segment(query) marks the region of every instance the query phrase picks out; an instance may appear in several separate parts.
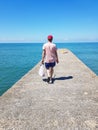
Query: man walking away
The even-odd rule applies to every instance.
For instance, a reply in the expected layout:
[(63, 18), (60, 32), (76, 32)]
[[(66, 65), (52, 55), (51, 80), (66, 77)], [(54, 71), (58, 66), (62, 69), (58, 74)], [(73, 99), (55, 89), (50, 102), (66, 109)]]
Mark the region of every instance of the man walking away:
[(56, 44), (55, 44), (51, 41), (53, 41), (53, 37), (54, 36), (50, 35), (47, 37), (48, 41), (48, 42), (43, 45), (42, 60), (42, 64), (46, 63), (45, 64), (45, 65), (47, 72), (47, 77), (48, 75), (47, 81), (48, 83), (52, 83), (53, 82), (52, 78), (54, 71), (54, 69), (53, 69), (57, 62), (58, 64), (59, 62), (58, 57)]

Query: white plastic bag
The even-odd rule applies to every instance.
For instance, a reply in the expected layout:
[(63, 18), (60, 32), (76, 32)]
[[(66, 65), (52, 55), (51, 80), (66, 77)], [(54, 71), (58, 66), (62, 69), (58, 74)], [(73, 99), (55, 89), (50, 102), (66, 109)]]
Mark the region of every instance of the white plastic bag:
[(44, 64), (42, 64), (39, 69), (39, 75), (42, 77), (46, 76), (45, 75), (45, 71)]

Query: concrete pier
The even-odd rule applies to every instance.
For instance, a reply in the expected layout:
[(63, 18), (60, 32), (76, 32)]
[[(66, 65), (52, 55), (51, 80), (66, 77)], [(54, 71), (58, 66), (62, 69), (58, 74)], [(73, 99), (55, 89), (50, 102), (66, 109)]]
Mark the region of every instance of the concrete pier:
[(23, 77), (5, 93), (0, 97), (0, 130), (98, 130), (98, 76), (92, 72), (89, 68), (76, 57), (73, 53), (66, 49), (60, 49), (59, 51), (58, 49), (59, 59), (60, 63), (55, 67), (54, 80), (53, 84), (49, 84), (46, 82), (42, 80), (42, 79), (38, 74), (38, 72), (40, 65), (38, 64)]

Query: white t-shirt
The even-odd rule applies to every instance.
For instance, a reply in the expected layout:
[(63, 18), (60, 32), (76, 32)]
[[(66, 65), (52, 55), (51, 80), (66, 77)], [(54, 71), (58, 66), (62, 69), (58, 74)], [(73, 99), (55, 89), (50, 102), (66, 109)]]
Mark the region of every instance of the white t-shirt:
[(51, 42), (48, 42), (43, 45), (43, 50), (45, 50), (45, 62), (47, 63), (51, 63), (56, 62), (56, 51), (57, 49), (55, 44)]

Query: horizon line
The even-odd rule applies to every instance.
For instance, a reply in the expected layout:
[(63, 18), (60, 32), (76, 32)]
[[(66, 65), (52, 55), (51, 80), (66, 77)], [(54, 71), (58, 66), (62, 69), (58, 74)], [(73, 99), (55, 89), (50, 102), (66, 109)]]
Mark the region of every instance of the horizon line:
[[(66, 42), (62, 41), (64, 42), (60, 41), (62, 42), (58, 41), (56, 42), (52, 42), (55, 43), (85, 43), (90, 42), (88, 43), (95, 42), (96, 43), (97, 42), (98, 42), (98, 41), (65, 41)], [(7, 44), (12, 43), (10, 44), (19, 43), (17, 44), (21, 43), (25, 44), (26, 43), (32, 43), (30, 44), (34, 43), (41, 44), (39, 43), (44, 43), (46, 42), (41, 42), (37, 41), (33, 42), (25, 41), (27, 42), (17, 42), (13, 41), (15, 42), (0, 42), (0, 44)]]

